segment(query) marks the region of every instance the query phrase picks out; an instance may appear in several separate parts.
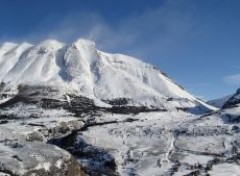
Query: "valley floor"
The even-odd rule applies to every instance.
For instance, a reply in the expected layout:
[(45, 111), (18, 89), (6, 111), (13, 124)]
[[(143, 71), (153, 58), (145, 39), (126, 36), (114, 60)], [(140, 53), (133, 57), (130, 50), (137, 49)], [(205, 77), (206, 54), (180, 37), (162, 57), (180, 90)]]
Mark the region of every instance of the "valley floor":
[(240, 171), (240, 144), (239, 125), (223, 123), (217, 112), (210, 115), (202, 116), (197, 116), (181, 111), (156, 112), (140, 113), (136, 115), (130, 114), (124, 114), (100, 113), (96, 115), (87, 114), (80, 118), (75, 117), (65, 111), (43, 110), (41, 118), (36, 118), (14, 119), (9, 120), (5, 119), (1, 115), (0, 128), (0, 170), (2, 175), (28, 175), (37, 171), (43, 175), (47, 173), (53, 174), (55, 172), (61, 175), (60, 170), (64, 168), (68, 171), (72, 166), (65, 164), (74, 160), (72, 156), (80, 163), (80, 167), (74, 170), (81, 170), (90, 175), (115, 175), (164, 176), (171, 175), (175, 176), (192, 175), (201, 175), (224, 176), (239, 175)]

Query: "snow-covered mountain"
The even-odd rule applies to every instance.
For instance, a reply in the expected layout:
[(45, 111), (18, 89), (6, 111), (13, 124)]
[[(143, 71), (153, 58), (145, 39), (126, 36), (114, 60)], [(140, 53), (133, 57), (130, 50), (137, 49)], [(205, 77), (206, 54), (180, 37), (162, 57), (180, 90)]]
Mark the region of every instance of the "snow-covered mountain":
[(218, 108), (222, 108), (223, 106), (233, 95), (227, 95), (229, 96), (224, 96), (224, 97), (213, 100), (208, 101), (207, 103)]
[(229, 97), (227, 101), (224, 103), (223, 108), (230, 108), (238, 105), (239, 103), (240, 105), (240, 87), (236, 92), (236, 93)]
[(222, 107), (221, 111), (221, 115), (223, 119), (227, 122), (231, 123), (240, 122), (240, 89), (238, 89), (235, 94), (234, 94), (226, 101), (225, 102)]
[(238, 175), (240, 171), (239, 165), (240, 161), (240, 126), (237, 122), (239, 117), (239, 91), (233, 96), (219, 109), (205, 103), (192, 95), (172, 81), (162, 72), (153, 66), (131, 57), (119, 54), (110, 54), (97, 50), (93, 42), (81, 39), (71, 44), (66, 44), (51, 40), (44, 41), (37, 45), (25, 43), (21, 44), (5, 43), (0, 47), (0, 176), (28, 176), (32, 175), (43, 176), (83, 176), (87, 175), (128, 176), (169, 176), (212, 175), (216, 176), (225, 175)]
[(99, 102), (124, 98), (129, 100), (128, 104), (150, 106), (165, 108), (193, 108), (200, 107), (200, 109), (211, 110), (214, 108), (197, 99), (172, 81), (162, 72), (153, 66), (131, 57), (119, 54), (109, 54), (98, 50), (93, 42), (81, 39), (71, 44), (66, 44), (53, 40), (46, 40), (37, 45), (33, 45), (28, 43), (17, 44), (11, 43), (4, 43), (0, 49), (0, 73), (1, 91), (7, 94), (16, 94), (19, 90), (19, 86), (42, 86), (51, 87), (58, 90), (61, 95), (68, 94), (75, 94), (90, 98)]

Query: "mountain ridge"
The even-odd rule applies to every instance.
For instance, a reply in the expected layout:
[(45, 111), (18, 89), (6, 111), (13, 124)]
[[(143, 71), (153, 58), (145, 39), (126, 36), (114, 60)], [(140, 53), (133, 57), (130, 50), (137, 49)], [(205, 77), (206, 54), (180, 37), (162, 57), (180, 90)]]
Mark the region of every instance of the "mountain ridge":
[(104, 99), (108, 100), (120, 98), (129, 98), (133, 100), (135, 104), (145, 104), (149, 106), (164, 106), (170, 103), (172, 107), (191, 108), (199, 105), (204, 106), (208, 109), (215, 109), (207, 105), (202, 101), (200, 101), (169, 79), (163, 72), (151, 65), (132, 57), (120, 54), (111, 54), (98, 50), (94, 42), (82, 38), (71, 44), (66, 44), (53, 40), (45, 40), (36, 45), (26, 43), (20, 44), (4, 43), (0, 49), (0, 68), (1, 66), (0, 82), (4, 82), (5, 86), (2, 91), (18, 92), (17, 87), (20, 85), (41, 85), (57, 87), (62, 93), (73, 93), (87, 97), (99, 101)]

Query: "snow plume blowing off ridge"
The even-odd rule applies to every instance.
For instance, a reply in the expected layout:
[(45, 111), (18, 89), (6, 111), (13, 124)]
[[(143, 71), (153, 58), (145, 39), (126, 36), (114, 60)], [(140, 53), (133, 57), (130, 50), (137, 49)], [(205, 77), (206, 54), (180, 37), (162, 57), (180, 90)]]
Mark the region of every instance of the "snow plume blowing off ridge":
[(53, 87), (58, 90), (59, 95), (71, 94), (75, 94), (87, 97), (96, 101), (109, 100), (124, 98), (130, 99), (132, 104), (171, 108), (193, 108), (199, 106), (204, 109), (210, 110), (214, 108), (197, 99), (172, 81), (164, 74), (153, 66), (145, 63), (135, 58), (120, 54), (112, 54), (106, 53), (97, 49), (94, 42), (82, 39), (80, 39), (71, 44), (67, 44), (54, 40), (46, 40), (36, 45), (25, 43), (18, 44), (14, 43), (4, 43), (0, 48), (0, 73), (1, 91), (7, 93), (12, 93), (16, 94), (21, 86), (40, 86)]

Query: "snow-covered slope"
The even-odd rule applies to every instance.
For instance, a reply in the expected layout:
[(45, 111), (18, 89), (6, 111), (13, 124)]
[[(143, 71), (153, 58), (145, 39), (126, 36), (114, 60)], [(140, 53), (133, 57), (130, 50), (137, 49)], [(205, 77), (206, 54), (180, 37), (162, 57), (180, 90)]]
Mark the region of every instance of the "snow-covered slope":
[(2, 84), (1, 90), (5, 93), (17, 93), (19, 85), (37, 85), (53, 87), (57, 88), (62, 94), (71, 93), (84, 96), (96, 100), (112, 100), (120, 98), (126, 98), (132, 100), (128, 103), (142, 105), (170, 108), (174, 107), (181, 108), (192, 108), (198, 106), (207, 107), (206, 110), (213, 109), (211, 106), (203, 105), (204, 103), (198, 100), (172, 81), (164, 74), (153, 66), (131, 57), (119, 54), (110, 54), (97, 50), (95, 44), (90, 41), (80, 39), (71, 44), (66, 44), (51, 40), (47, 40), (42, 42), (37, 45), (33, 45), (26, 43), (20, 44), (6, 43), (1, 46), (0, 51), (0, 81)]

